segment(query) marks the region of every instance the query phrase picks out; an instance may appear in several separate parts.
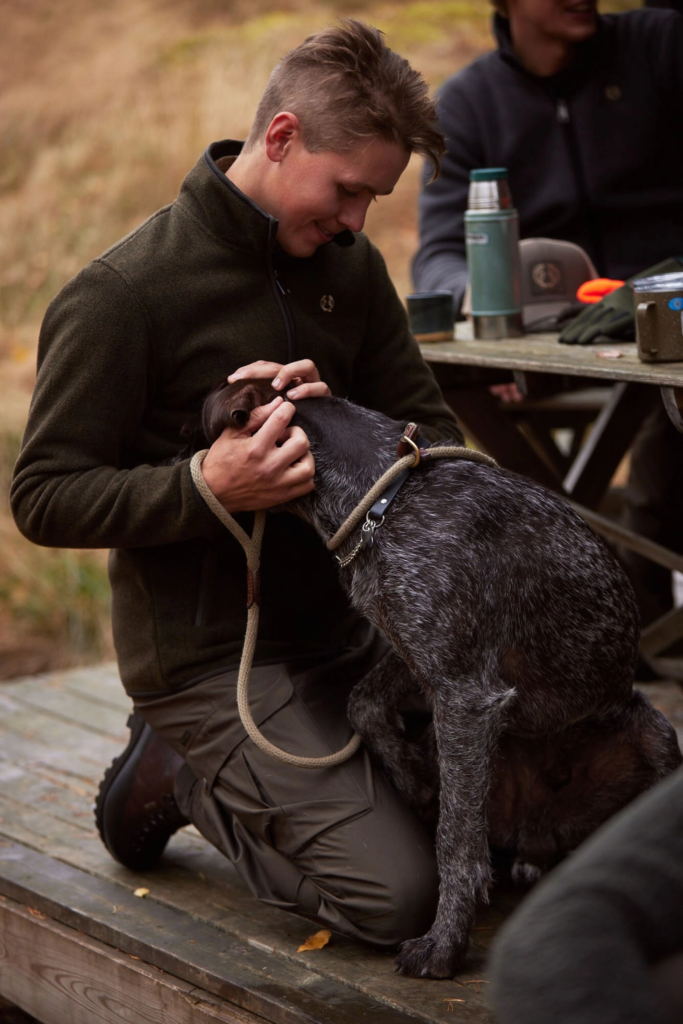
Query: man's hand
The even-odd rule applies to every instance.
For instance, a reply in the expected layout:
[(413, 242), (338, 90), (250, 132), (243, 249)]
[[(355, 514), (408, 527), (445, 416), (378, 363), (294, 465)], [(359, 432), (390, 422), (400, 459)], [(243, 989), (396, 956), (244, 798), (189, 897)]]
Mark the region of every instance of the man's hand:
[(314, 397), (328, 397), (331, 393), (328, 385), (321, 381), (319, 373), (314, 363), (309, 359), (303, 359), (287, 364), (279, 364), (275, 362), (260, 360), (239, 368), (227, 378), (230, 383), (246, 378), (270, 379), (274, 390), (284, 390), (291, 384), (295, 386), (286, 392), (288, 398), (293, 400)]
[[(204, 479), (215, 496), (228, 512), (251, 511), (272, 507), (313, 491), (315, 467), (307, 436), (301, 428), (288, 426), (296, 408), (278, 396), (270, 404), (254, 409), (247, 424), (241, 429), (227, 427), (209, 450), (202, 467)], [(256, 376), (251, 372), (244, 376)]]

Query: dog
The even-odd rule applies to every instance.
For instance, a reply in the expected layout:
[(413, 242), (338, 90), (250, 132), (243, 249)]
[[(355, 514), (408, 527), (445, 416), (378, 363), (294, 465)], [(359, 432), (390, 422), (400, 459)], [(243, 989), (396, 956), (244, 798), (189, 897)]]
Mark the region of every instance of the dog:
[[(464, 963), (477, 900), (486, 898), (491, 881), (490, 846), (516, 851), (515, 877), (531, 883), (615, 812), (680, 765), (681, 756), (673, 727), (633, 686), (640, 625), (633, 592), (616, 558), (562, 497), (513, 472), (465, 460), (440, 458), (413, 470), (394, 500), (372, 543), (339, 572), (352, 604), (383, 636), (392, 650), (351, 692), (348, 718), (406, 800), (428, 820), (438, 810), (435, 841), (441, 888), (436, 918), (428, 934), (402, 943), (396, 962), (398, 972), (415, 977), (450, 978)], [(294, 513), (312, 525), (324, 541), (329, 540), (378, 478), (391, 466), (406, 425), (338, 398), (310, 398), (298, 403), (293, 421), (307, 433), (316, 466), (314, 491), (272, 511)], [(244, 427), (254, 406), (268, 403), (276, 394), (267, 382), (252, 380), (220, 385), (207, 399), (192, 444), (214, 441), (226, 426)], [(427, 698), (434, 721), (416, 742), (406, 734), (399, 704), (419, 691)]]

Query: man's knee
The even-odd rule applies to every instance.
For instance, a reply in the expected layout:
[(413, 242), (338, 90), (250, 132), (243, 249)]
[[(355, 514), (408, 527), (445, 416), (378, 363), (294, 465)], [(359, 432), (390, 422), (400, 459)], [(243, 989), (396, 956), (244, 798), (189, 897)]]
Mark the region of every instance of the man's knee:
[(371, 897), (357, 903), (352, 897), (348, 912), (363, 940), (380, 947), (391, 948), (408, 939), (422, 935), (431, 927), (436, 913), (439, 885), (435, 853), (431, 842), (408, 844), (398, 844), (384, 862), (376, 866), (376, 884)]

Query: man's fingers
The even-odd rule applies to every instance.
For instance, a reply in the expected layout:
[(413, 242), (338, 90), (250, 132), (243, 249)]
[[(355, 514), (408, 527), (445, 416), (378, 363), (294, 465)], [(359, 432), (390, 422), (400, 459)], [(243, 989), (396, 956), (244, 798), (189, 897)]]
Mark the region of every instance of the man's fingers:
[[(293, 404), (278, 398), (272, 401), (271, 406), (279, 403), (266, 417), (257, 428), (252, 437), (257, 450), (263, 453), (276, 445), (283, 435), (291, 420), (296, 410)], [(256, 407), (268, 410), (269, 406)], [(254, 414), (255, 410), (250, 418), (249, 424)]]
[[(281, 475), (280, 482), (285, 491), (297, 491), (297, 495), (309, 492), (314, 489), (314, 476), (315, 468), (312, 455), (309, 453), (299, 461), (288, 467)], [(283, 502), (296, 495), (290, 493), (288, 498), (282, 498)]]
[(279, 395), (267, 403), (267, 406), (257, 406), (252, 410), (248, 421), (239, 433), (250, 436), (262, 427), (265, 422), (270, 419), (275, 410), (280, 408), (286, 400)]
[(230, 383), (247, 378), (270, 379), (274, 389), (281, 391), (287, 390), (287, 395), (290, 399), (329, 396), (331, 392), (327, 384), (321, 381), (320, 374), (314, 362), (309, 359), (300, 359), (287, 364), (280, 364), (272, 361), (258, 360), (237, 369), (227, 378)]
[(293, 400), (298, 400), (306, 398), (321, 397), (329, 397), (331, 394), (330, 387), (325, 383), (321, 381), (313, 383), (307, 383), (295, 384), (295, 387), (287, 391), (287, 397)]
[(302, 383), (311, 383), (320, 381), (320, 375), (313, 361), (309, 359), (302, 359), (280, 366), (272, 382), (272, 386), (277, 390), (285, 388), (293, 382), (296, 378), (300, 379)]
[(272, 361), (258, 360), (239, 368), (227, 378), (230, 383), (240, 379), (248, 378), (271, 379), (279, 373), (282, 366), (283, 365)]
[[(291, 435), (287, 437), (278, 449), (279, 461), (284, 464), (290, 465), (299, 460), (302, 460), (310, 455), (310, 443), (306, 434), (301, 428), (295, 427), (291, 429)], [(311, 465), (314, 465), (311, 454)]]

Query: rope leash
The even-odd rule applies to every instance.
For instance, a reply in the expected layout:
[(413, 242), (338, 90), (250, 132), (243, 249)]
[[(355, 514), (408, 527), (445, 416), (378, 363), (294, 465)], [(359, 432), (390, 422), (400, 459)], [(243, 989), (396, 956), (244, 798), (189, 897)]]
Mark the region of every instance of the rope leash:
[[(497, 469), (496, 461), (483, 453), (461, 446), (450, 446), (434, 447), (427, 450), (417, 448), (415, 444), (409, 441), (414, 450), (397, 461), (381, 476), (333, 536), (327, 543), (327, 548), (332, 551), (342, 545), (367, 514), (377, 500), (393, 481), (406, 469), (416, 467), (422, 459), (431, 461), (436, 458), (458, 458), (481, 463)], [(341, 566), (348, 565), (365, 544), (362, 537), (357, 546), (345, 557), (336, 556)], [(361, 531), (371, 535), (381, 525), (381, 521), (370, 522), (366, 519)]]
[[(345, 762), (357, 751), (361, 743), (360, 735), (355, 733), (345, 747), (333, 754), (317, 758), (294, 755), (275, 746), (261, 733), (251, 714), (248, 697), (248, 687), (258, 631), (260, 595), (260, 553), (265, 525), (266, 514), (263, 510), (256, 513), (251, 537), (223, 507), (208, 486), (200, 469), (209, 449), (205, 449), (196, 453), (190, 463), (191, 476), (198, 491), (209, 508), (238, 541), (246, 553), (248, 574), (247, 625), (237, 680), (237, 704), (241, 722), (250, 738), (262, 751), (290, 766), (313, 769), (329, 767)], [(392, 482), (404, 471), (419, 464), (422, 458), (461, 458), (496, 467), (497, 462), (484, 454), (458, 445), (430, 448), (427, 453), (408, 439), (413, 451), (401, 458), (388, 469), (373, 486), (326, 545), (329, 550), (334, 550), (344, 542)], [(365, 533), (371, 536), (384, 519), (370, 521), (368, 516), (362, 528), (361, 540), (345, 559), (336, 556), (341, 566), (349, 564), (365, 544)]]
[(342, 763), (350, 758), (359, 748), (362, 739), (355, 733), (344, 748), (330, 755), (317, 758), (302, 757), (282, 750), (270, 742), (260, 731), (251, 714), (248, 697), (248, 687), (258, 631), (260, 594), (260, 552), (265, 524), (266, 512), (256, 511), (253, 531), (251, 537), (223, 507), (206, 484), (201, 469), (204, 459), (208, 453), (207, 449), (196, 453), (189, 464), (193, 481), (204, 501), (210, 509), (239, 542), (247, 557), (248, 578), (247, 625), (237, 682), (237, 705), (242, 724), (252, 741), (264, 752), (288, 765), (303, 768), (324, 768)]

